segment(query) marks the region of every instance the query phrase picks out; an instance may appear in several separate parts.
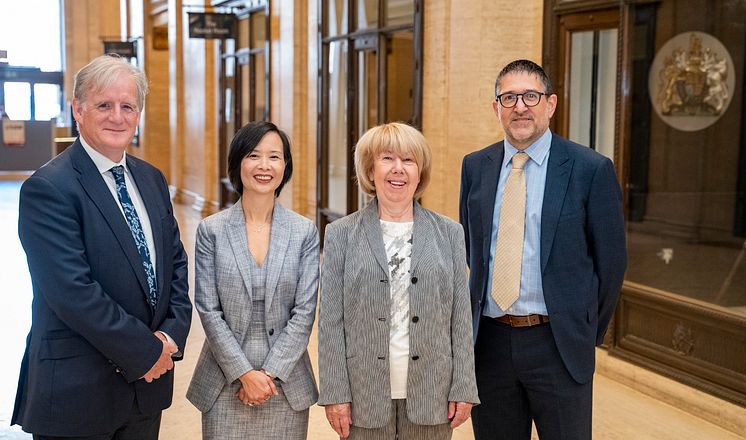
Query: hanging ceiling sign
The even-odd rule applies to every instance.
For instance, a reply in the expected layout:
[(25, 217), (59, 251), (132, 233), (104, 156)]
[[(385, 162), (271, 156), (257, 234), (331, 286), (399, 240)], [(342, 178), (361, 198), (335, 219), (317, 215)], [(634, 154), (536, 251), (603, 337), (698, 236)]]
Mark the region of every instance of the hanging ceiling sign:
[(686, 32), (677, 35), (666, 42), (656, 54), (649, 75), (649, 91), (652, 104), (659, 117), (667, 124), (676, 129), (690, 132), (704, 129), (715, 123), (726, 111), (731, 101), (735, 87), (735, 73), (733, 60), (725, 46), (714, 36), (701, 32)]
[(235, 14), (215, 13), (188, 13), (189, 23), (189, 38), (216, 39), (220, 39), (235, 38), (235, 32), (237, 21)]
[(136, 42), (110, 41), (104, 41), (104, 54), (115, 54), (125, 58), (137, 58), (137, 51)]

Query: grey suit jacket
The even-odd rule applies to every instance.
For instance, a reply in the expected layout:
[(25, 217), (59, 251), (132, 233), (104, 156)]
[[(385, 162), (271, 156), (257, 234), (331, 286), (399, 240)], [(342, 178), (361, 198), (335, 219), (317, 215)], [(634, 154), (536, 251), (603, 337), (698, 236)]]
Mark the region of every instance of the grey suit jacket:
[[(366, 428), (380, 428), (389, 422), (391, 400), (388, 352), (389, 344), (390, 293), (388, 263), (379, 222), (377, 200), (374, 199), (366, 208), (328, 225), (325, 232), (324, 259), (322, 270), (319, 323), (320, 405), (351, 402), (353, 425)], [(448, 422), (447, 408), (449, 401), (479, 402), (475, 380), (471, 322), (463, 229), (458, 223), (415, 204), (411, 268), (410, 305), (410, 358), (407, 381), (407, 410), (409, 421), (427, 426)]]
[(295, 410), (306, 409), (316, 401), (318, 394), (307, 349), (316, 309), (319, 259), (319, 239), (317, 229), (311, 221), (275, 203), (270, 242), (265, 300), (265, 320), (270, 350), (263, 365), (251, 365), (242, 349), (252, 313), (250, 259), (243, 212), (240, 199), (233, 207), (204, 219), (198, 227), (195, 252), (196, 280), (195, 303), (206, 335), (206, 339), (187, 392), (187, 398), (202, 412), (208, 411), (215, 402), (221, 390), (251, 369), (263, 369), (273, 373), (282, 381), (282, 387), (290, 405)]

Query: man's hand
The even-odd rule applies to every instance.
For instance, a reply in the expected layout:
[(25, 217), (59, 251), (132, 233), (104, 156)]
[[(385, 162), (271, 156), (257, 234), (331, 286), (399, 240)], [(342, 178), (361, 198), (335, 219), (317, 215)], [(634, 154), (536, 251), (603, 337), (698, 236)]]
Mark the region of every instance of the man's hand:
[(448, 416), (451, 421), (450, 425), (452, 429), (456, 428), (466, 421), (470, 417), (470, 413), (473, 405), (474, 404), (465, 402), (449, 402), (448, 409)]
[(169, 343), (166, 337), (158, 331), (153, 333), (163, 344), (162, 352), (158, 359), (148, 372), (142, 377), (146, 382), (150, 383), (154, 380), (159, 378), (174, 367), (174, 364), (171, 355), (179, 350), (174, 343)]
[(250, 406), (263, 404), (274, 395), (278, 395), (275, 385), (272, 379), (262, 371), (256, 370), (250, 370), (239, 378), (241, 383), (241, 387), (236, 395), (244, 404)]
[(348, 438), (350, 431), (350, 425), (352, 424), (351, 415), (351, 403), (341, 403), (339, 404), (333, 404), (325, 406), (326, 416), (331, 426), (341, 438)]

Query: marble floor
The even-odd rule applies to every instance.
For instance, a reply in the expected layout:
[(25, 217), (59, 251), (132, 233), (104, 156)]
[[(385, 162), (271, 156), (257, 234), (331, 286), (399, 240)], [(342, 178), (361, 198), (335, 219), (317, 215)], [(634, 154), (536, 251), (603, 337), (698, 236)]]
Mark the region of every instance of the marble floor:
[[(16, 427), (8, 427), (14, 399), (18, 370), (30, 321), (31, 286), (22, 249), (17, 238), (17, 206), (20, 181), (0, 181), (0, 277), (4, 292), (0, 297), (0, 339), (3, 355), (0, 359), (0, 440), (31, 439)], [(642, 439), (669, 440), (733, 440), (745, 438), (635, 390), (598, 373), (595, 378), (594, 411), (594, 437), (598, 439), (619, 440)], [(200, 439), (200, 413), (185, 400), (185, 392), (204, 338), (199, 320), (196, 314), (185, 353), (185, 359), (176, 366), (176, 386), (173, 406), (164, 413), (160, 437), (165, 440)], [(194, 237), (199, 217), (190, 207), (177, 205), (176, 210), (182, 232), (183, 241), (191, 257), (194, 250)], [(322, 408), (313, 406), (310, 415), (309, 439), (317, 440), (337, 438), (326, 422)], [(473, 439), (470, 424), (466, 424), (455, 431), (454, 440)], [(314, 332), (309, 349), (312, 359), (316, 359), (316, 336)]]

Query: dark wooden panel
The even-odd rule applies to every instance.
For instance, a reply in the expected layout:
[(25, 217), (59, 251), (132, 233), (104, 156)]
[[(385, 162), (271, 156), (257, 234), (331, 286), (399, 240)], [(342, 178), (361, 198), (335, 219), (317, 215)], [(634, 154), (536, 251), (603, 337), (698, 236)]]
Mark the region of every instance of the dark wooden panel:
[(616, 317), (616, 345), (609, 351), (613, 354), (620, 356), (693, 386), (739, 404), (746, 406), (746, 317), (736, 315), (725, 308), (661, 291), (656, 291), (628, 282), (623, 290)]

